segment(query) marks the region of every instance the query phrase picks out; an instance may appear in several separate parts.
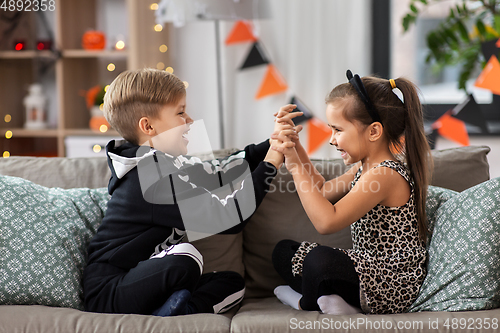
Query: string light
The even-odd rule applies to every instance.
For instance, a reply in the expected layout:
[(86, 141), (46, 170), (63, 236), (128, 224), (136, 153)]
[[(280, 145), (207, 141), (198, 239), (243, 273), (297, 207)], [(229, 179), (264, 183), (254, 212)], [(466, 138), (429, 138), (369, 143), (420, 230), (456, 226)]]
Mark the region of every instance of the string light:
[(168, 67), (164, 70), (167, 72), (172, 74), (174, 71), (175, 70), (171, 67)]
[(184, 85), (186, 89), (189, 87), (189, 83), (187, 81), (183, 81)]
[(125, 47), (125, 42), (122, 40), (120, 40), (116, 42), (115, 46), (116, 50), (123, 50)]
[(99, 106), (99, 108), (102, 112), (104, 109), (104, 105), (102, 102)]
[(163, 26), (161, 24), (157, 24), (154, 26), (154, 30), (157, 32), (161, 32), (163, 30)]
[(165, 64), (162, 62), (158, 62), (156, 67), (158, 68), (156, 69), (163, 70), (165, 68)]
[(165, 44), (164, 44), (160, 46), (159, 49), (161, 53), (163, 53), (167, 52), (168, 48)]
[(102, 124), (99, 129), (100, 132), (103, 133), (104, 133), (108, 131), (108, 126), (103, 124)]
[(102, 149), (101, 145), (97, 144), (93, 146), (93, 150), (95, 153), (99, 153)]
[(150, 5), (150, 9), (153, 10), (157, 10), (158, 8), (158, 4), (157, 3), (153, 3)]
[(116, 67), (115, 64), (111, 63), (109, 65), (108, 63), (107, 70), (111, 72), (115, 70)]
[[(12, 118), (10, 114), (6, 114), (4, 117), (4, 121), (7, 123), (9, 123), (10, 122)], [(13, 135), (12, 131), (8, 130), (7, 132), (6, 130), (5, 137), (7, 139), (11, 139)], [(8, 151), (4, 151), (3, 154), (3, 158), (9, 158), (10, 156), (10, 152)]]
[(110, 85), (106, 85), (104, 88), (104, 90), (106, 93)]

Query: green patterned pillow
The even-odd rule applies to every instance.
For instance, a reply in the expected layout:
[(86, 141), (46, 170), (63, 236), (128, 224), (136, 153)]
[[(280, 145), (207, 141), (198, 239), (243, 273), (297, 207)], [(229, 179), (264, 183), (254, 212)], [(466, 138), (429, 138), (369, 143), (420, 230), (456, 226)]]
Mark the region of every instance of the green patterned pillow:
[(95, 233), (104, 215), (109, 196), (105, 188), (95, 189), (79, 188), (66, 190), (59, 188), (47, 188), (18, 177), (0, 176), (0, 304), (35, 304), (83, 309), (81, 279), (86, 260), (86, 250), (89, 242)]
[(500, 178), (495, 178), (456, 194), (443, 203), (435, 212), (435, 222), (434, 231), (428, 248), (429, 258), (427, 275), (421, 288), (419, 295), (411, 308), (409, 312), (426, 311), (451, 311), (482, 310), (500, 307)]
[(439, 208), (447, 201), (458, 193), (458, 192), (444, 188), (435, 186), (428, 186), (427, 198), (426, 205), (426, 212), (428, 225), (429, 235), (429, 242), (432, 235), (435, 224), (436, 214)]

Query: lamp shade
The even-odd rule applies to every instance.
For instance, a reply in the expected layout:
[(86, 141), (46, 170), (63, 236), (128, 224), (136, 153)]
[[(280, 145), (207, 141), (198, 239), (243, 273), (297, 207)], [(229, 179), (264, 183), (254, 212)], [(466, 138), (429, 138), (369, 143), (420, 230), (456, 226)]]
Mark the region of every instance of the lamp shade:
[(196, 6), (199, 10), (197, 17), (203, 20), (242, 20), (265, 19), (270, 18), (269, 1), (267, 0), (193, 0)]
[(267, 0), (161, 0), (158, 5), (155, 15), (157, 24), (172, 23), (177, 27), (183, 26), (187, 21), (204, 20), (242, 20), (265, 19), (270, 18), (269, 4)]

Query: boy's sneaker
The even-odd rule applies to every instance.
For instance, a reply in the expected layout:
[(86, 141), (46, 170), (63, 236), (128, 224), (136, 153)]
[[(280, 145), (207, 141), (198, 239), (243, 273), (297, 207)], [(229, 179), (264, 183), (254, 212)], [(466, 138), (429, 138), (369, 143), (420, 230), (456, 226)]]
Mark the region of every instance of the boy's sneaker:
[(188, 308), (188, 303), (191, 297), (191, 293), (186, 289), (182, 289), (173, 293), (161, 307), (155, 310), (152, 314), (156, 316), (160, 316), (164, 317), (171, 316), (183, 315), (187, 314)]

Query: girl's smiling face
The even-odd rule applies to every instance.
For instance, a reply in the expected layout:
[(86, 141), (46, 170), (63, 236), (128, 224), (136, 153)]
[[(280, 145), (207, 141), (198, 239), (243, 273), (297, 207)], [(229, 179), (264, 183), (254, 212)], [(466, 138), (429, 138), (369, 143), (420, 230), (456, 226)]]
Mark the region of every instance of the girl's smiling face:
[(328, 121), (328, 125), (332, 130), (332, 135), (330, 140), (330, 144), (334, 145), (341, 154), (343, 160), (346, 165), (355, 163), (363, 159), (366, 155), (366, 145), (364, 133), (366, 128), (367, 127), (357, 122), (352, 122), (344, 117), (344, 110), (350, 102), (350, 98), (339, 99), (327, 105), (326, 112), (326, 116)]

